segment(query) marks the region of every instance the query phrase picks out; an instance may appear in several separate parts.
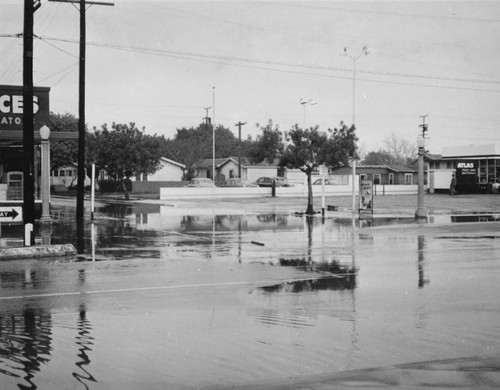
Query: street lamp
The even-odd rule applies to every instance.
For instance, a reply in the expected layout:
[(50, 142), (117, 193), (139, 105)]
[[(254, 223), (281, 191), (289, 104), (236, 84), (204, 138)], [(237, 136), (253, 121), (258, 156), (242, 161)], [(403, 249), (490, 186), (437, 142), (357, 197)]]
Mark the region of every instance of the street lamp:
[(304, 110), (303, 119), (303, 126), (305, 130), (306, 124), (306, 107), (308, 104), (311, 105), (315, 105), (318, 103), (312, 99), (306, 100), (302, 98), (300, 100), (300, 104), (302, 105)]
[[(353, 96), (352, 107), (352, 123), (355, 127), (355, 105), (356, 101), (355, 94), (356, 90), (355, 86), (356, 82), (356, 63), (359, 58), (364, 55), (367, 55), (374, 52), (366, 46), (363, 46), (361, 52), (357, 55), (352, 55), (349, 51), (347, 47), (344, 47), (344, 55), (350, 58), (353, 62), (353, 68), (352, 87), (353, 91), (352, 96)], [(355, 187), (356, 167), (356, 146), (355, 144), (354, 154), (352, 164), (352, 211), (354, 214), (356, 207), (356, 191)]]
[(41, 186), (42, 208), (42, 212), (40, 221), (42, 224), (51, 223), (50, 210), (49, 200), (50, 192), (50, 176), (49, 174), (50, 170), (49, 145), (50, 128), (44, 124), (39, 131), (41, 139)]
[(427, 218), (427, 213), (424, 207), (424, 163), (425, 143), (425, 139), (422, 135), (417, 138), (418, 152), (418, 204), (417, 209), (415, 213), (415, 218), (418, 219)]

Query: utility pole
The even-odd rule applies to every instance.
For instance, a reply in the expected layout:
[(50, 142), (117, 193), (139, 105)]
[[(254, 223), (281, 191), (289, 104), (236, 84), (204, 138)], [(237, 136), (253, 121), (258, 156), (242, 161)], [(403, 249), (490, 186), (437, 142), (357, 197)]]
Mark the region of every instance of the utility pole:
[(206, 107), (204, 108), (205, 112), (205, 117), (203, 119), (205, 120), (205, 124), (207, 129), (208, 130), (211, 123), (211, 119), (208, 115), (208, 110), (209, 110), (213, 107)]
[(422, 138), (426, 139), (425, 138), (426, 133), (428, 130), (428, 124), (425, 123), (425, 118), (429, 115), (427, 115), (420, 116), (424, 122), (418, 126), (422, 128)]
[[(25, 228), (25, 232), (29, 230), (32, 233), (28, 235), (25, 234), (24, 245), (29, 246), (35, 244), (34, 235), (32, 231), (35, 219), (34, 214), (35, 209), (34, 186), (34, 125), (33, 121), (34, 117), (33, 108), (33, 37), (34, 13), (41, 5), (40, 1), (36, 0), (24, 0), (24, 7), (23, 46), (23, 220)], [(31, 227), (26, 225), (31, 224)]]
[(86, 5), (99, 5), (114, 6), (114, 3), (98, 1), (74, 0), (49, 0), (49, 1), (65, 3), (78, 3), (80, 15), (80, 34), (79, 57), (79, 110), (78, 129), (79, 133), (78, 144), (78, 161), (77, 184), (77, 205), (76, 216), (77, 220), (83, 220), (84, 216), (84, 192), (85, 170), (85, 84), (86, 46)]
[(424, 165), (425, 143), (425, 134), (428, 130), (427, 124), (425, 124), (425, 119), (428, 115), (420, 116), (423, 120), (423, 124), (418, 126), (422, 128), (422, 136), (417, 138), (418, 152), (418, 186), (417, 209), (415, 215), (415, 219), (422, 219), (427, 218), (427, 212), (424, 206)]
[(239, 141), (238, 156), (238, 176), (241, 180), (241, 127), (246, 124), (246, 122), (242, 122), (240, 121), (234, 125), (238, 126)]

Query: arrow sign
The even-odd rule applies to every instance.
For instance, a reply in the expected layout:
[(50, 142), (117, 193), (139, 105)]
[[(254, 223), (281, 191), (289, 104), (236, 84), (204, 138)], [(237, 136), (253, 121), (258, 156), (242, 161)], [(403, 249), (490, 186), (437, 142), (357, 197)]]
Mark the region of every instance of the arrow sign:
[(0, 207), (0, 222), (15, 222), (22, 221), (22, 208), (20, 207)]

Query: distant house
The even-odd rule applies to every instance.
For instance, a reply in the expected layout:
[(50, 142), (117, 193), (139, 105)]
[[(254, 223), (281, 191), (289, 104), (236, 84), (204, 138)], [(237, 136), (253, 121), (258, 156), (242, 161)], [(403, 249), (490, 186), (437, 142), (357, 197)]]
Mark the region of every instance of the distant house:
[[(78, 177), (78, 168), (76, 164), (70, 164), (51, 171), (50, 180), (52, 186), (56, 186), (60, 188), (64, 187), (66, 188), (73, 187), (77, 187)], [(87, 171), (85, 168), (85, 173), (84, 186), (90, 186), (91, 182), (91, 178), (87, 175)]]
[[(359, 175), (360, 180), (372, 180), (374, 184), (387, 185), (408, 185), (417, 184), (418, 171), (415, 167), (403, 165), (360, 165), (356, 167), (356, 175)], [(337, 170), (333, 171), (333, 175), (348, 175), (352, 174), (352, 167), (345, 167)]]
[(252, 164), (249, 158), (245, 157), (229, 157), (225, 158), (209, 159), (197, 160), (193, 165), (196, 177), (202, 177), (213, 178), (214, 177), (212, 173), (214, 164), (215, 162), (216, 183), (231, 178), (238, 177), (241, 169), (241, 177), (253, 182), (263, 176), (286, 176), (286, 169), (281, 167), (275, 162), (271, 164), (264, 162), (257, 164)]
[(153, 174), (149, 175), (145, 175), (141, 174), (136, 176), (135, 181), (182, 181), (184, 178), (186, 167), (185, 165), (169, 159), (164, 157), (160, 158), (160, 168)]

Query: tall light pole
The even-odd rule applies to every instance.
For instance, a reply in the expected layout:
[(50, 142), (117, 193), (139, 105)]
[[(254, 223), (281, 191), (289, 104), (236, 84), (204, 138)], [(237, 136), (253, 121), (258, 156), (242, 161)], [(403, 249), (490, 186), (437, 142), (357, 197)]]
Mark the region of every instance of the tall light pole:
[(304, 110), (303, 115), (303, 127), (305, 130), (306, 126), (306, 106), (309, 105), (315, 105), (318, 103), (312, 99), (304, 100), (306, 99), (301, 98), (300, 100), (300, 104), (302, 105)]
[[(356, 116), (355, 117), (356, 109), (356, 65), (357, 61), (361, 56), (370, 54), (371, 50), (367, 46), (363, 46), (361, 52), (357, 55), (352, 55), (349, 51), (347, 47), (344, 47), (344, 55), (350, 58), (353, 62), (352, 85), (353, 92), (352, 93), (353, 100), (352, 101), (352, 125), (355, 126), (355, 122)], [(355, 213), (356, 207), (356, 190), (355, 186), (356, 168), (356, 144), (352, 163), (352, 212)]]
[(213, 86), (212, 94), (213, 106), (212, 104), (213, 109), (212, 114), (213, 114), (212, 119), (212, 152), (213, 156), (212, 161), (212, 169), (213, 181), (215, 185), (215, 134), (215, 86)]
[(50, 148), (49, 143), (50, 130), (48, 126), (44, 125), (39, 130), (41, 141), (41, 187), (42, 209), (41, 218), (39, 222), (51, 224), (50, 209), (49, 199), (50, 193), (50, 174), (49, 176), (50, 168), (49, 152)]
[[(208, 115), (208, 111), (213, 108), (211, 107), (206, 107), (204, 108), (205, 112), (205, 117), (204, 117), (206, 125), (207, 131), (211, 128), (210, 127), (211, 125), (213, 129), (212, 121), (211, 123), (211, 119)], [(215, 150), (215, 144), (214, 133), (212, 130), (213, 140), (213, 150)], [(214, 172), (212, 172), (212, 178), (214, 181), (215, 182)], [(214, 159), (213, 161), (213, 169), (215, 169), (214, 164), (215, 166)], [(213, 152), (213, 159), (215, 158), (215, 152)]]

